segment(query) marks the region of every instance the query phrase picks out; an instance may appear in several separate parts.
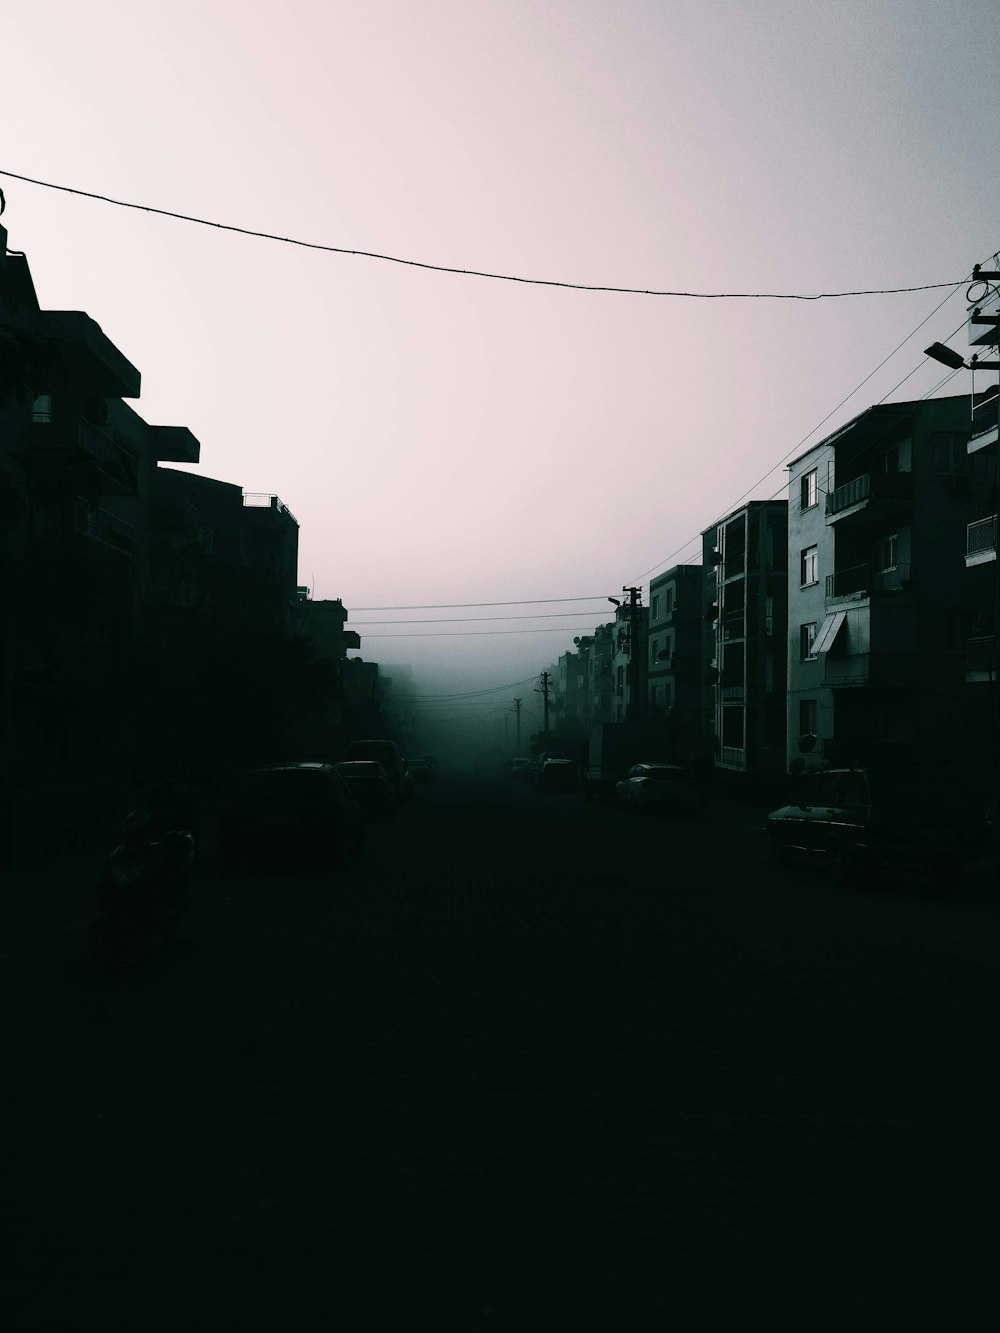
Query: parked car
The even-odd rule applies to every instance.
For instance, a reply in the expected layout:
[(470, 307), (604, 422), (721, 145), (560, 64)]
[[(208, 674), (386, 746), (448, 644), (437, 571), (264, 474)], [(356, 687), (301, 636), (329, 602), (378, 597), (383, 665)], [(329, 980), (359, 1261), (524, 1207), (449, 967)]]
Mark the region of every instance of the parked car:
[(412, 786), (407, 777), (405, 762), (396, 743), (386, 739), (364, 739), (352, 741), (348, 744), (346, 759), (351, 760), (366, 760), (379, 762), (385, 771), (397, 802), (412, 796)]
[(420, 759), (407, 759), (405, 763), (407, 774), (411, 783), (415, 785), (424, 785), (433, 781), (435, 775), (433, 768), (427, 761)]
[(959, 882), (966, 863), (988, 855), (991, 834), (980, 800), (964, 796), (960, 776), (935, 766), (900, 766), (833, 768), (802, 776), (794, 801), (768, 814), (764, 827), (776, 864), (785, 865), (792, 856), (809, 857), (827, 864), (838, 881), (845, 883), (877, 871), (928, 877), (941, 888)]
[(337, 763), (333, 768), (340, 775), (366, 815), (384, 815), (393, 809), (395, 802), (392, 786), (381, 764), (372, 760), (353, 760)]
[(663, 812), (693, 814), (700, 808), (699, 790), (691, 770), (681, 765), (651, 762), (640, 762), (628, 769), (624, 778), (616, 784), (617, 801), (622, 808), (641, 813)]
[(529, 757), (516, 757), (511, 762), (509, 773), (510, 777), (522, 781), (528, 781), (533, 775), (533, 760)]
[(344, 868), (349, 852), (362, 850), (365, 829), (360, 806), (333, 765), (315, 762), (262, 766), (239, 775), (231, 785), (220, 812), (218, 835), (219, 862), (222, 869), (235, 869), (262, 856), (274, 855), (296, 860), (315, 857), (334, 868)]
[(575, 793), (579, 791), (580, 777), (578, 765), (571, 760), (563, 758), (549, 758), (544, 761), (538, 773), (536, 787), (539, 792)]

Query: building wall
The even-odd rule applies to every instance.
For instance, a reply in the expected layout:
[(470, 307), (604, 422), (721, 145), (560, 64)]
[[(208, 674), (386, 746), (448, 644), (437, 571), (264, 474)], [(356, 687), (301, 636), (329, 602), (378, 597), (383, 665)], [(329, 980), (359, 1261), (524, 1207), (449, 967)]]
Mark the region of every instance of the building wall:
[[(790, 467), (789, 634), (788, 761), (800, 758), (797, 742), (803, 701), (815, 701), (818, 743), (805, 762), (853, 762), (865, 758), (932, 758), (974, 765), (985, 747), (969, 743), (975, 729), (965, 679), (965, 643), (976, 623), (978, 590), (962, 578), (967, 524), (988, 502), (992, 478), (989, 464), (965, 453), (970, 429), (969, 398), (964, 396), (869, 409)], [(834, 616), (842, 617), (837, 637), (827, 644), (821, 636), (815, 661), (802, 661), (798, 627), (811, 621), (820, 628)], [(817, 508), (799, 512), (803, 479), (817, 465), (820, 475), (832, 467), (835, 483)], [(818, 584), (802, 588), (799, 576), (799, 550), (813, 541), (818, 549)]]
[(702, 698), (704, 715), (714, 714), (716, 765), (737, 772), (768, 775), (785, 771), (785, 711), (786, 653), (784, 635), (787, 622), (787, 502), (783, 501), (751, 502), (703, 532), (704, 612), (703, 650), (706, 672)]

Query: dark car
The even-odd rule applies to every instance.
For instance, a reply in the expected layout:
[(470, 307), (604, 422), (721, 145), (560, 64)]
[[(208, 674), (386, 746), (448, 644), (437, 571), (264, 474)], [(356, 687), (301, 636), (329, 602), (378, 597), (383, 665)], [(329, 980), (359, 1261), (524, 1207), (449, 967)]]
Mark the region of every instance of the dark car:
[(618, 802), (621, 807), (638, 813), (653, 812), (694, 814), (699, 808), (699, 791), (692, 772), (684, 766), (662, 763), (646, 762), (633, 765), (616, 787)]
[(428, 761), (419, 759), (405, 760), (407, 774), (411, 783), (415, 785), (423, 785), (433, 782), (435, 774), (434, 768)]
[(541, 792), (575, 793), (579, 791), (580, 782), (579, 767), (572, 760), (561, 758), (549, 758), (544, 761), (538, 773), (536, 785), (537, 790)]
[(346, 756), (347, 760), (366, 760), (381, 763), (398, 802), (412, 795), (412, 786), (407, 776), (405, 762), (396, 743), (386, 739), (364, 739), (349, 742)]
[(315, 762), (263, 766), (241, 774), (233, 781), (220, 811), (218, 837), (219, 861), (222, 869), (233, 869), (267, 855), (297, 861), (316, 858), (333, 868), (344, 868), (350, 851), (360, 851), (364, 841), (364, 828), (360, 806), (333, 765)]
[(983, 814), (982, 801), (963, 794), (962, 776), (934, 766), (888, 766), (833, 768), (801, 776), (793, 802), (768, 814), (765, 827), (776, 863), (783, 865), (793, 856), (809, 857), (827, 864), (838, 881), (847, 882), (879, 872), (927, 877), (942, 888), (960, 881), (965, 864), (988, 854), (989, 828)]
[(364, 814), (381, 815), (389, 812), (395, 804), (393, 789), (381, 764), (372, 760), (354, 760), (337, 763), (333, 769), (341, 775), (349, 790), (358, 801)]

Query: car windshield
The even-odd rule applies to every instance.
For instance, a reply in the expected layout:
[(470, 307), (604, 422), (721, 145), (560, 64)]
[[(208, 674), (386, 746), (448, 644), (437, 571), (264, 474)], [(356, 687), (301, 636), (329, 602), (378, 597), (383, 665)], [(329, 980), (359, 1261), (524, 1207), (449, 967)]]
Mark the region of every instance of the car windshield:
[(241, 800), (276, 800), (281, 801), (318, 799), (329, 796), (332, 784), (326, 774), (320, 771), (303, 769), (285, 769), (255, 772), (244, 775), (235, 783), (235, 795)]
[(382, 776), (383, 772), (381, 765), (371, 761), (359, 761), (355, 762), (344, 762), (336, 765), (336, 771), (348, 779), (355, 778), (363, 778), (376, 779)]

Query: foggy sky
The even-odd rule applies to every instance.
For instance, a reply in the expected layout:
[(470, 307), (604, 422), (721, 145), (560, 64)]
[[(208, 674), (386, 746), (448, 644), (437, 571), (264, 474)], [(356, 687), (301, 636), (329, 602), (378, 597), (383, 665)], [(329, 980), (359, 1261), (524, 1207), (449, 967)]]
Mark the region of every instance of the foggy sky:
[[(452, 266), (585, 283), (707, 291), (811, 292), (957, 281), (1000, 246), (1000, 142), (993, 113), (1000, 41), (994, 2), (932, 0), (501, 3), (256, 3), (35, 0), (4, 12), (4, 169), (103, 194), (289, 236)], [(892, 398), (920, 397), (944, 375), (920, 351), (964, 322), (964, 287), (814, 437), (808, 434), (945, 296), (945, 291), (818, 302), (702, 301), (571, 291), (484, 280), (295, 248), (119, 208), (2, 178), (11, 247), (26, 250), (43, 307), (86, 310), (143, 373), (139, 412), (152, 423), (188, 425), (202, 442), (201, 473), (280, 495), (300, 521), (300, 581), (347, 604), (366, 659), (410, 663), (433, 688), (463, 690), (516, 681), (538, 672), (610, 614), (605, 600), (661, 561), (698, 560), (692, 540), (750, 489), (754, 499), (782, 492), (781, 458), (848, 421), (920, 366)], [(461, 625), (371, 626), (372, 619), (489, 615), (489, 609), (363, 613), (353, 608), (597, 595), (578, 619), (478, 622), (477, 631), (558, 626), (557, 632), (406, 639), (381, 635), (454, 633)], [(965, 391), (962, 375), (940, 392)]]

